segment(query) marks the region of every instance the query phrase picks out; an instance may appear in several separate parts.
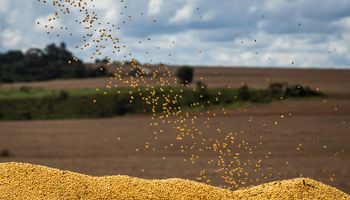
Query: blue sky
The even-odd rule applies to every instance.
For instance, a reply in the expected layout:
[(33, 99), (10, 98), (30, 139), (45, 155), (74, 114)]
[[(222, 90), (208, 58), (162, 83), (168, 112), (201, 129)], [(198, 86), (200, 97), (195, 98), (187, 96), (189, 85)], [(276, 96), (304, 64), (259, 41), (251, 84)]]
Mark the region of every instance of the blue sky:
[[(120, 38), (121, 43), (126, 46), (120, 55), (115, 56), (111, 54), (111, 44), (105, 43), (106, 48), (102, 54), (117, 60), (135, 58), (143, 62), (154, 63), (229, 66), (305, 67), (322, 67), (350, 68), (350, 0), (248, 0), (244, 1), (236, 0), (136, 0), (95, 0), (95, 8), (90, 8), (97, 12), (103, 25), (109, 23), (121, 28), (113, 30), (113, 34)], [(48, 43), (64, 41), (76, 56), (90, 62), (90, 55), (94, 51), (93, 47), (82, 50), (73, 47), (84, 43), (82, 36), (86, 31), (74, 21), (82, 17), (81, 13), (74, 12), (55, 21), (46, 21), (55, 11), (55, 7), (32, 0), (0, 0), (0, 52), (12, 49), (20, 49), (24, 51), (31, 47), (43, 47)], [(52, 34), (46, 34), (43, 24), (48, 24), (54, 27)], [(67, 31), (60, 30), (60, 26), (67, 27)], [(73, 33), (72, 37), (67, 33)]]

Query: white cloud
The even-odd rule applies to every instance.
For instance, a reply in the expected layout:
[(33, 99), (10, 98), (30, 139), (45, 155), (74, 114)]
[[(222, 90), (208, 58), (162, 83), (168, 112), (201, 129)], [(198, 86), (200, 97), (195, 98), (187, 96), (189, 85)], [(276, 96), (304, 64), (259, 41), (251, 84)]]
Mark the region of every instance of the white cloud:
[(120, 19), (118, 11), (119, 11), (119, 10), (115, 8), (113, 9), (108, 9), (105, 11), (104, 18), (106, 22), (114, 23), (118, 23), (120, 20)]
[(342, 18), (332, 22), (331, 25), (332, 26), (337, 27), (341, 29), (348, 30), (350, 30), (350, 16), (349, 16)]
[(267, 0), (269, 1), (265, 1), (265, 3), (263, 7), (268, 11), (274, 11), (283, 10), (282, 8), (287, 6), (285, 5), (292, 2), (287, 1), (275, 0)]
[[(96, 9), (100, 9), (105, 10), (111, 7), (114, 7), (112, 6), (116, 4), (113, 3), (113, 0), (97, 0), (99, 1), (94, 1), (94, 4), (87, 4), (91, 6), (91, 5), (94, 5)], [(91, 8), (93, 7), (89, 7)]]
[(43, 26), (47, 25), (48, 27), (61, 28), (59, 27), (63, 26), (60, 21), (60, 19), (51, 20), (47, 20), (50, 19), (51, 17), (51, 19), (55, 17), (54, 15), (50, 14), (49, 15), (43, 16), (41, 16), (35, 19), (35, 23), (38, 22), (40, 23), (35, 26), (36, 31), (37, 30), (41, 30), (41, 31), (43, 30)]
[(252, 13), (257, 11), (258, 9), (258, 7), (254, 5), (249, 7), (249, 12)]
[(4, 47), (17, 49), (18, 47), (18, 46), (22, 40), (22, 36), (18, 30), (14, 30), (6, 29), (2, 31), (1, 36), (1, 43)]
[(183, 6), (183, 7), (176, 11), (175, 15), (169, 19), (169, 22), (172, 24), (178, 24), (185, 23), (190, 21), (193, 15), (193, 8), (192, 4), (188, 3)]
[(207, 11), (209, 12), (206, 12), (203, 14), (201, 19), (200, 20), (200, 21), (207, 22), (211, 21), (212, 20), (216, 17), (216, 15), (215, 17), (216, 13), (211, 11)]
[[(184, 0), (129, 0), (122, 2), (118, 0), (97, 0), (93, 2), (97, 7), (88, 7), (98, 13), (101, 25), (93, 28), (112, 28), (105, 23), (108, 21), (118, 26), (119, 30), (113, 30), (116, 36), (120, 37), (121, 43), (127, 45), (118, 56), (112, 58), (123, 59), (123, 55), (131, 53), (133, 57), (145, 62), (161, 62), (174, 64), (260, 66), (299, 66), (312, 67), (333, 66), (350, 67), (350, 15), (347, 11), (350, 6), (349, 0), (337, 0), (336, 6), (332, 0), (301, 0), (291, 1), (269, 0), (265, 1), (253, 0), (248, 2), (220, 0), (212, 1)], [(80, 12), (73, 12), (69, 15), (61, 17), (59, 21), (46, 21), (54, 9), (48, 4), (44, 5), (34, 1), (32, 9), (26, 0), (0, 0), (0, 47), (1, 51), (13, 49), (26, 49), (34, 46), (43, 47), (48, 43), (64, 41), (75, 54), (87, 61), (94, 50), (94, 45), (82, 51), (73, 47), (84, 43), (82, 37), (86, 32), (83, 26), (74, 22), (82, 17)], [(59, 38), (54, 34), (45, 34), (44, 24), (55, 27), (53, 33), (62, 33)], [(111, 44), (106, 44), (105, 53), (111, 56)], [(87, 40), (89, 44), (93, 38), (99, 38), (98, 34)], [(59, 30), (61, 26), (67, 27), (69, 31)], [(40, 25), (36, 25), (36, 21), (41, 21)]]
[(148, 7), (148, 15), (153, 16), (158, 15), (156, 14), (160, 13), (162, 4), (163, 2), (163, 0), (149, 0)]
[(0, 0), (0, 13), (3, 13), (7, 11), (9, 7), (9, 2), (11, 1), (7, 0)]
[(121, 7), (122, 6), (120, 2), (113, 0), (99, 0), (94, 2), (95, 8), (95, 9), (99, 10), (98, 14), (100, 15), (98, 16), (102, 16), (105, 22), (116, 23), (120, 22), (121, 17), (119, 15)]

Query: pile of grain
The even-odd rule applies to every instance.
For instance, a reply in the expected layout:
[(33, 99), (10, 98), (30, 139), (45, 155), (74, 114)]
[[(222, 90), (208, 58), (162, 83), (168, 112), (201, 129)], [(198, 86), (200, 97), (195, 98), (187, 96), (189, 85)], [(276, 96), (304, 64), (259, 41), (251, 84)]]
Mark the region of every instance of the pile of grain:
[(125, 176), (93, 177), (76, 173), (68, 172), (41, 166), (19, 163), (4, 163), (0, 165), (0, 199), (177, 199), (271, 199), (350, 199), (350, 196), (336, 189), (313, 180), (307, 178), (273, 182), (232, 192), (233, 191), (226, 190), (192, 181), (179, 179), (157, 180), (147, 180)]

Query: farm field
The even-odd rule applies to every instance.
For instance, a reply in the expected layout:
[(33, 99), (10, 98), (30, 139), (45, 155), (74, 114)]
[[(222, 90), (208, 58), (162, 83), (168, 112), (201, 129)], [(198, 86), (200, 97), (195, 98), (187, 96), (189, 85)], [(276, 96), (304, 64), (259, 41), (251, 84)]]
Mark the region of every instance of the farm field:
[[(224, 130), (238, 133), (238, 137), (253, 145), (258, 147), (251, 156), (242, 157), (243, 160), (255, 160), (263, 158), (264, 166), (271, 166), (272, 170), (266, 179), (260, 177), (263, 172), (250, 175), (255, 179), (259, 175), (259, 181), (253, 184), (265, 182), (272, 180), (306, 176), (329, 184), (349, 193), (350, 189), (350, 134), (350, 70), (344, 70), (246, 69), (218, 68), (196, 68), (196, 78), (202, 76), (209, 86), (222, 86), (226, 84), (232, 86), (239, 86), (243, 81), (249, 86), (257, 88), (266, 87), (268, 83), (267, 79), (272, 82), (279, 82), (298, 83), (316, 88), (330, 95), (326, 100), (322, 98), (269, 103), (253, 105), (249, 104), (239, 108), (230, 108), (225, 115), (217, 111), (217, 116), (211, 119), (211, 128), (205, 128), (204, 134), (210, 137), (218, 126)], [(153, 140), (153, 130), (149, 125), (151, 120), (149, 115), (128, 115), (123, 117), (102, 119), (12, 121), (0, 122), (0, 149), (8, 149), (10, 157), (0, 157), (0, 162), (16, 161), (33, 163), (95, 175), (125, 174), (139, 177), (152, 178), (160, 178), (175, 177), (191, 179), (195, 179), (206, 165), (206, 161), (213, 156), (213, 152), (203, 152), (195, 165), (182, 160), (191, 156), (191, 151), (182, 153), (175, 149), (163, 147), (175, 142), (174, 130), (170, 127), (164, 127), (164, 136), (157, 141)], [(88, 79), (84, 80), (74, 80), (31, 83), (25, 85), (53, 88), (96, 87), (103, 87), (108, 79)], [(147, 141), (156, 147), (158, 151), (151, 151), (144, 148)], [(220, 186), (220, 181), (214, 178), (211, 184)], [(14, 85), (3, 85), (3, 87), (18, 87), (19, 83)], [(207, 116), (199, 116), (199, 121), (203, 121)], [(271, 151), (271, 156), (265, 159), (265, 155)]]
[[(290, 84), (300, 84), (320, 89), (322, 91), (329, 94), (350, 94), (350, 70), (315, 69), (291, 69), (269, 68), (240, 68), (218, 67), (196, 67), (194, 81), (200, 80), (200, 76), (204, 78), (204, 82), (208, 84), (209, 87), (221, 87), (225, 86), (234, 87), (239, 87), (243, 83), (255, 88), (266, 88), (270, 82), (286, 82)], [(1, 86), (5, 88), (26, 86), (50, 88), (55, 89), (78, 88), (103, 88), (112, 80), (109, 78), (89, 78), (87, 79), (59, 80), (25, 83), (4, 84)], [(156, 81), (148, 81), (149, 77), (144, 79), (147, 80), (147, 84), (156, 84)], [(169, 67), (174, 74), (178, 68), (176, 67)], [(120, 83), (112, 81), (114, 83), (122, 87), (124, 83)], [(174, 82), (172, 77), (170, 82)], [(155, 67), (150, 69), (156, 69)]]

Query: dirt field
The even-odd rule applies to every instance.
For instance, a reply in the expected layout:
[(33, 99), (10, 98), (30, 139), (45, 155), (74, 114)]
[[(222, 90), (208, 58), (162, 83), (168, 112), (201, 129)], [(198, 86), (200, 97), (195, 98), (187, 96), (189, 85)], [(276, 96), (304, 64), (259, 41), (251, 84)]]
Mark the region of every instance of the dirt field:
[[(238, 84), (243, 81), (252, 86), (261, 87), (267, 84), (266, 80), (300, 83), (316, 87), (332, 95), (326, 99), (313, 99), (282, 102), (275, 102), (270, 104), (250, 105), (234, 109), (229, 109), (225, 115), (218, 111), (216, 117), (212, 118), (210, 128), (204, 128), (204, 124), (198, 123), (208, 138), (214, 137), (216, 128), (220, 127), (223, 132), (231, 131), (238, 133), (238, 137), (257, 147), (252, 156), (243, 156), (242, 160), (253, 160), (263, 159), (264, 166), (271, 166), (272, 170), (267, 179), (261, 178), (261, 171), (257, 174), (251, 174), (252, 178), (260, 177), (258, 182), (303, 176), (307, 176), (325, 182), (350, 194), (350, 97), (350, 71), (314, 70), (292, 70), (270, 69), (265, 71), (261, 69), (226, 69), (220, 68), (210, 72), (209, 68), (197, 70), (198, 74), (203, 73), (209, 85)], [(153, 142), (153, 130), (149, 125), (151, 116), (145, 115), (129, 116), (107, 119), (35, 121), (16, 121), (0, 122), (0, 149), (9, 149), (10, 157), (0, 157), (0, 162), (13, 161), (20, 161), (46, 165), (94, 175), (125, 174), (141, 177), (156, 178), (177, 177), (193, 179), (199, 176), (199, 171), (206, 166), (205, 162), (214, 155), (209, 151), (201, 154), (197, 163), (193, 165), (182, 160), (191, 156), (191, 152), (180, 153), (177, 149), (164, 149), (165, 144), (176, 143), (174, 139), (174, 130), (168, 126), (164, 126), (164, 136), (159, 138), (158, 142)], [(44, 83), (34, 83), (31, 85), (43, 85), (47, 87), (61, 88), (69, 85), (89, 87), (104, 86), (103, 79), (76, 81), (73, 85), (71, 81), (56, 81)], [(157, 151), (153, 152), (144, 148), (147, 141), (156, 147)], [(212, 184), (220, 186), (220, 181), (215, 178)], [(207, 116), (199, 116), (198, 122), (203, 121)], [(269, 151), (272, 155), (268, 158), (265, 157)], [(188, 145), (194, 141), (188, 141)], [(213, 170), (210, 166), (208, 171)], [(262, 145), (257, 144), (261, 141)]]
[[(313, 88), (318, 88), (322, 91), (333, 94), (343, 94), (345, 90), (350, 96), (350, 70), (337, 70), (311, 69), (313, 70), (305, 69), (283, 69), (273, 68), (269, 69), (261, 68), (239, 68), (217, 67), (218, 68), (210, 67), (195, 67), (195, 81), (200, 80), (200, 76), (204, 78), (204, 82), (208, 84), (209, 87), (221, 87), (225, 86), (238, 87), (243, 83), (256, 88), (262, 88), (267, 86), (271, 82), (286, 82), (290, 84), (300, 84), (312, 87)], [(3, 84), (2, 87), (19, 87), (23, 85), (37, 87), (41, 87), (58, 89), (71, 88), (94, 88), (98, 87), (103, 88), (111, 81), (109, 78), (89, 78), (91, 79), (75, 80), (59, 80), (39, 82), (29, 83)], [(174, 73), (178, 69), (175, 67), (170, 68)], [(148, 84), (155, 84), (155, 81), (151, 82), (146, 78)], [(124, 85), (120, 83), (112, 81), (115, 84)], [(174, 82), (172, 78), (171, 82)]]

